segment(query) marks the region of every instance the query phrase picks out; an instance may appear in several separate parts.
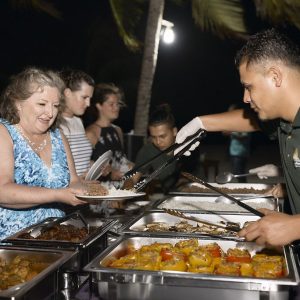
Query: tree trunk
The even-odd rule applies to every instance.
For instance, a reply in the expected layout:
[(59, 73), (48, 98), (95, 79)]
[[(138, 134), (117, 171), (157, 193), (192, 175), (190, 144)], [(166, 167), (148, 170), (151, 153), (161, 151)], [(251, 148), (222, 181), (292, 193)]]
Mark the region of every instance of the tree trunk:
[(147, 24), (145, 40), (144, 45), (144, 49), (142, 66), (139, 85), (138, 87), (137, 102), (135, 115), (134, 130), (134, 134), (147, 136), (147, 129), (151, 96), (152, 85), (156, 67), (159, 43), (160, 36), (161, 24), (163, 16), (164, 4), (164, 0), (150, 0), (149, 7)]

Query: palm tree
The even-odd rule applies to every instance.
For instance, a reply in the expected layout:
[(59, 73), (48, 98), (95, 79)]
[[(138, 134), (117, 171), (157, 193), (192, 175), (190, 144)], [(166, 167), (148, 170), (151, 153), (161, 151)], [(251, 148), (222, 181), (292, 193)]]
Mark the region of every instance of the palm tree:
[[(231, 38), (246, 39), (252, 30), (246, 26), (247, 12), (251, 4), (256, 8), (256, 14), (259, 19), (266, 20), (271, 24), (276, 25), (282, 25), (291, 24), (300, 30), (300, 4), (298, 0), (291, 1), (287, 0), (255, 0), (251, 3), (246, 3), (241, 0), (192, 0), (191, 3), (193, 20), (203, 30), (209, 31), (217, 35), (221, 38)], [(149, 0), (148, 17), (146, 31), (146, 35), (144, 43), (144, 52), (141, 72), (137, 95), (137, 100), (134, 125), (134, 132), (138, 135), (146, 135), (149, 111), (151, 99), (151, 90), (156, 67), (159, 41), (159, 36), (165, 1), (163, 0)], [(111, 0), (111, 3), (120, 1), (118, 0)]]
[(137, 101), (134, 124), (134, 130), (135, 134), (140, 135), (146, 136), (147, 132), (148, 120), (151, 98), (151, 91), (156, 67), (160, 35), (162, 18), (163, 18), (163, 13), (165, 2), (164, 0), (150, 0), (149, 5), (148, 17), (146, 31), (143, 56), (142, 66), (139, 83), (137, 97)]
[[(255, 11), (257, 20), (261, 20), (266, 21), (274, 26), (284, 26), (291, 25), (300, 30), (300, 0), (255, 0), (251, 1), (235, 0), (190, 0), (193, 20), (202, 30), (211, 32), (222, 38), (234, 38), (245, 39), (252, 30), (247, 25), (248, 11)], [(146, 35), (143, 47), (144, 51), (140, 80), (138, 88), (134, 127), (135, 134), (146, 135), (149, 110), (151, 99), (151, 91), (157, 60), (157, 56), (159, 41), (159, 34), (161, 27), (165, 2), (164, 0), (151, 0), (147, 1), (141, 0), (109, 0), (110, 5), (119, 33), (127, 47), (133, 51), (136, 51), (141, 48), (141, 44), (136, 37), (132, 34), (138, 25), (142, 14), (145, 9), (144, 5), (149, 3), (148, 12), (148, 19), (146, 29)], [(32, 7), (36, 9), (47, 13), (57, 18), (61, 17), (60, 14), (50, 2), (43, 0), (11, 0), (12, 4), (18, 7)], [(183, 0), (174, 0), (174, 2), (181, 3), (188, 3)]]

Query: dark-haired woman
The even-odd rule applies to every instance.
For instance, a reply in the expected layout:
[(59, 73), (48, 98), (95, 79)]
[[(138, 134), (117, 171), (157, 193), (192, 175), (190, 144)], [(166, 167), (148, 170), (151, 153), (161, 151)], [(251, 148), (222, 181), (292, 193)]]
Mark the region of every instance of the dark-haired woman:
[(60, 126), (68, 140), (74, 160), (76, 171), (78, 176), (83, 177), (85, 176), (91, 165), (92, 146), (86, 135), (84, 127), (80, 117), (85, 113), (86, 108), (90, 105), (90, 101), (94, 90), (94, 80), (86, 73), (80, 70), (65, 69), (60, 74), (65, 83), (66, 87), (64, 91), (64, 101), (62, 107), (63, 112), (62, 115), (63, 117)]
[(119, 116), (120, 109), (124, 104), (122, 90), (113, 84), (108, 84), (104, 83), (95, 85), (94, 95), (91, 102), (91, 113), (96, 114), (96, 121), (86, 128), (86, 134), (94, 148), (92, 156), (92, 160), (95, 161), (104, 153), (109, 150), (112, 150), (113, 154), (111, 164), (111, 172), (108, 176), (108, 185), (112, 184), (113, 185), (118, 186), (123, 174), (132, 168), (133, 164), (127, 159), (123, 149), (123, 133), (120, 127), (113, 124), (113, 123)]

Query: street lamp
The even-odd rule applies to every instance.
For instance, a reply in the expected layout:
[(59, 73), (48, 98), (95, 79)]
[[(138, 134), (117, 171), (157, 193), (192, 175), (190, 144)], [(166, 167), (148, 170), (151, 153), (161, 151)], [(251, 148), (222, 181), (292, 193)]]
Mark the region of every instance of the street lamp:
[(163, 39), (164, 43), (169, 44), (173, 43), (175, 39), (175, 34), (173, 29), (174, 25), (173, 23), (166, 20), (162, 20), (162, 29), (161, 31), (162, 41)]

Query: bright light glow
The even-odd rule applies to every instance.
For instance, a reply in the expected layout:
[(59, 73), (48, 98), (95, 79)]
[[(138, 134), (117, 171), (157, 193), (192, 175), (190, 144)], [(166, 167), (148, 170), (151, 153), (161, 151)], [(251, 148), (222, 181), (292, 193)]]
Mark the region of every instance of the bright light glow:
[(175, 38), (175, 34), (172, 28), (168, 27), (166, 27), (163, 33), (163, 40), (166, 44), (170, 44), (174, 42)]

